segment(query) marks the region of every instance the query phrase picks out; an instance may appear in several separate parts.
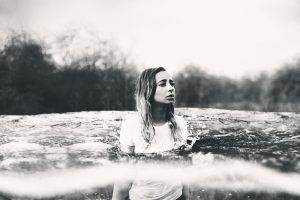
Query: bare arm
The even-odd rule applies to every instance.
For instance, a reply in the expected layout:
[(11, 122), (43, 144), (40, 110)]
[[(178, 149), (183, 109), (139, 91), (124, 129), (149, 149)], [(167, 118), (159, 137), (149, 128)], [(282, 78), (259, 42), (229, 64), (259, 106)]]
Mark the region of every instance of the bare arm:
[[(131, 187), (132, 183), (130, 180), (122, 180), (124, 181), (115, 182), (113, 190), (112, 200), (125, 200), (129, 199), (129, 191)], [(128, 163), (131, 163), (131, 157), (134, 153), (134, 146), (127, 146), (129, 147), (124, 147), (122, 150), (123, 154), (124, 152), (126, 156), (127, 154), (127, 159), (126, 159)]]
[(183, 185), (182, 192), (182, 196), (183, 198), (181, 199), (188, 200), (190, 199), (190, 189), (188, 185)]
[[(119, 181), (114, 183), (113, 194), (112, 196), (112, 200), (125, 200), (129, 199), (129, 191), (131, 187), (132, 183), (130, 180), (125, 180), (121, 181), (121, 180)], [(130, 148), (123, 149), (123, 153), (124, 151), (131, 154), (126, 154), (130, 156), (128, 157), (127, 158), (127, 162), (131, 163), (130, 155), (132, 155), (134, 151), (134, 147), (128, 147)]]
[(114, 184), (112, 199), (113, 200), (124, 200), (128, 199), (129, 195), (129, 191), (131, 186), (131, 182), (126, 181), (128, 182), (122, 181), (124, 182), (119, 182)]

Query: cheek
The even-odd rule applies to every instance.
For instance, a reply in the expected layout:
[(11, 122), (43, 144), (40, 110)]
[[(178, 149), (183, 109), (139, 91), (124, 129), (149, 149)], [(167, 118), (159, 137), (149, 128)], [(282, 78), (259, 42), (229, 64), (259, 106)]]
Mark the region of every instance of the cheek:
[(159, 88), (157, 88), (154, 96), (156, 97), (154, 98), (161, 98), (163, 95), (163, 90)]

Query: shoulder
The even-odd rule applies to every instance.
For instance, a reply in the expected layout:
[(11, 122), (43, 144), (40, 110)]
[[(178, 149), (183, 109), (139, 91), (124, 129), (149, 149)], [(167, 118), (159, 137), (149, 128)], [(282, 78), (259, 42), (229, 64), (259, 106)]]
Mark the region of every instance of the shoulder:
[(175, 119), (180, 120), (184, 120), (184, 117), (181, 115), (174, 115)]
[(189, 135), (188, 126), (186, 121), (183, 116), (177, 116), (179, 115), (175, 116), (175, 119), (178, 127), (181, 133), (181, 135), (183, 139), (187, 137)]
[(120, 143), (122, 151), (127, 152), (128, 152), (130, 146), (134, 146), (134, 142), (139, 133), (140, 128), (138, 120), (139, 120), (137, 115), (129, 115), (131, 116), (127, 117), (122, 121), (120, 131), (119, 133), (120, 137)]
[(123, 120), (121, 123), (121, 133), (122, 131), (125, 132), (123, 131), (130, 132), (132, 135), (134, 132), (138, 132), (140, 129), (140, 119), (138, 115), (138, 114), (135, 113), (135, 114), (125, 118)]
[(183, 116), (177, 115), (174, 116), (174, 117), (177, 123), (180, 124), (186, 124), (187, 123)]
[(140, 121), (138, 114), (135, 113), (135, 114), (129, 117), (124, 118), (122, 121), (122, 125), (124, 125), (133, 126), (133, 127), (138, 125)]

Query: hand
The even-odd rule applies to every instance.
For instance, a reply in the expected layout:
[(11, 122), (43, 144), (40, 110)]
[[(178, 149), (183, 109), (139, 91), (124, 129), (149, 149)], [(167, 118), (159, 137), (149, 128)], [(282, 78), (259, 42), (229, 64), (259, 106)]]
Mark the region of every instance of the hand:
[(193, 137), (188, 137), (184, 144), (183, 144), (176, 149), (176, 151), (181, 152), (187, 152), (191, 151), (192, 148), (197, 139)]
[(192, 136), (188, 136), (186, 140), (186, 142), (184, 146), (185, 146), (185, 150), (188, 151), (190, 151), (195, 143), (197, 139), (196, 138)]

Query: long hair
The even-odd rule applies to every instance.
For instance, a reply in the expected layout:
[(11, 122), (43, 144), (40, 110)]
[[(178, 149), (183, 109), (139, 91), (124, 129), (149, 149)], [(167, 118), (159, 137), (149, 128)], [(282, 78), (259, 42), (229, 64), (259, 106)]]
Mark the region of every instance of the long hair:
[[(155, 130), (153, 124), (153, 120), (151, 112), (151, 107), (154, 101), (154, 95), (156, 90), (156, 86), (155, 75), (162, 71), (167, 71), (162, 67), (155, 68), (150, 68), (143, 71), (137, 80), (135, 91), (136, 108), (141, 119), (142, 127), (142, 135), (145, 141), (149, 146), (155, 134)], [(172, 103), (167, 105), (167, 107), (165, 115), (170, 127), (173, 138), (175, 142), (181, 140), (181, 136), (178, 132), (178, 127), (174, 117), (174, 104)]]

